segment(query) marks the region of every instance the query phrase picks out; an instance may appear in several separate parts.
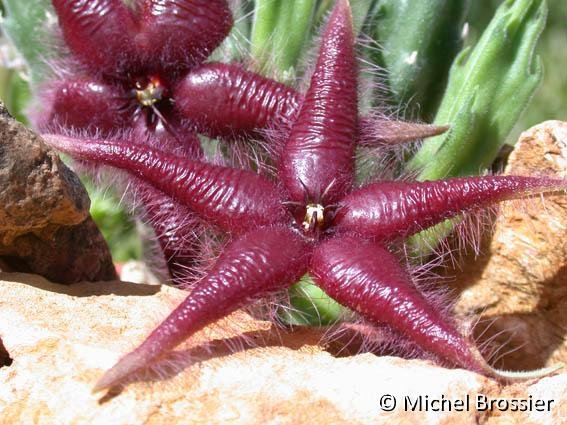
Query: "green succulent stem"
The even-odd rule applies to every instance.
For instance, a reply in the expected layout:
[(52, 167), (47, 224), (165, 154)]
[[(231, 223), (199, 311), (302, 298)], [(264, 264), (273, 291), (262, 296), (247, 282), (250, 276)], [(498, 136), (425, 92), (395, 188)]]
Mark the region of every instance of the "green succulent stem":
[[(507, 0), (497, 10), (492, 20), (474, 48), (468, 46), (457, 56), (451, 69), (446, 91), (434, 121), (435, 124), (451, 124), (451, 129), (446, 134), (428, 139), (407, 165), (410, 170), (419, 170), (418, 180), (435, 180), (447, 177), (482, 174), (491, 166), (521, 114), (528, 104), (541, 81), (543, 72), (540, 57), (533, 58), (536, 44), (546, 22), (547, 10), (546, 0)], [(419, 256), (427, 255), (435, 249), (440, 241), (449, 235), (453, 229), (454, 221), (448, 221), (410, 239), (410, 245)]]
[(2, 29), (18, 50), (26, 62), (29, 71), (32, 84), (39, 84), (48, 72), (47, 66), (46, 57), (49, 52), (49, 48), (45, 41), (49, 38), (47, 34), (48, 29), (47, 25), (50, 15), (53, 16), (50, 0), (2, 0), (6, 15), (2, 23)]
[(248, 15), (252, 13), (252, 6), (247, 2), (238, 2), (233, 9), (233, 15), (234, 23), (231, 31), (229, 35), (224, 41), (220, 48), (214, 51), (209, 58), (212, 61), (224, 61), (228, 59), (230, 61), (242, 61), (248, 58), (248, 52), (243, 48), (249, 42), (251, 35), (251, 20)]
[[(254, 15), (251, 33), (251, 55), (257, 61), (259, 69), (267, 73), (276, 72), (280, 81), (287, 82), (295, 78), (298, 63), (303, 53), (309, 45), (308, 40), (312, 39), (315, 31), (333, 5), (333, 1), (299, 0), (255, 0)], [(360, 31), (370, 11), (376, 0), (353, 0), (351, 4), (355, 31)]]
[(307, 36), (311, 31), (316, 0), (288, 0), (284, 1), (272, 0), (257, 0), (255, 4), (251, 38), (252, 43), (251, 54), (259, 63), (260, 67), (263, 68), (270, 62), (280, 74), (292, 73), (304, 48)]
[(377, 0), (372, 13), (375, 17), (371, 30), (372, 35), (381, 47), (372, 55), (374, 60), (386, 69), (388, 74), (388, 83), (394, 102), (410, 109), (415, 116), (428, 121), (433, 117), (446, 84), (448, 71), (455, 56), (461, 48), (463, 27), (469, 6), (470, 0), (408, 0), (404, 1), (394, 0)]
[(7, 85), (3, 94), (0, 98), (4, 99), (6, 107), (17, 120), (25, 124), (28, 120), (25, 111), (25, 109), (31, 97), (30, 87), (27, 81), (22, 77), (21, 73), (15, 70), (10, 70), (7, 81)]
[(510, 132), (533, 95), (542, 78), (542, 64), (539, 57), (534, 58), (534, 52), (537, 41), (545, 25), (547, 10), (546, 0), (507, 0), (497, 10), (494, 17), (474, 48), (468, 47), (459, 54), (451, 68), (448, 85), (434, 121), (435, 124), (450, 124), (452, 129), (448, 133), (427, 140), (408, 164), (409, 169), (420, 171), (419, 180), (431, 180), (460, 175), (472, 175), (482, 173), (492, 164)]
[(297, 326), (321, 326), (330, 325), (342, 321), (347, 320), (353, 316), (352, 312), (342, 306), (331, 298), (321, 289), (315, 284), (309, 275), (305, 275), (295, 284), (289, 290), (290, 303), (291, 309), (287, 308), (279, 311), (280, 320), (287, 324)]

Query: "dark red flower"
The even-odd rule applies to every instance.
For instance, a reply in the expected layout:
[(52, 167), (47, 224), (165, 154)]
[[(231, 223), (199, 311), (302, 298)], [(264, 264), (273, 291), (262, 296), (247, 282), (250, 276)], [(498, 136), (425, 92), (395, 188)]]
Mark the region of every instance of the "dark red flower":
[[(158, 128), (166, 130), (181, 143), (193, 143), (195, 139), (188, 136), (194, 129), (211, 136), (228, 138), (248, 136), (257, 130), (293, 120), (303, 97), (290, 87), (248, 71), (236, 64), (202, 63), (227, 35), (232, 25), (232, 17), (225, 0), (140, 0), (132, 10), (121, 0), (53, 0), (65, 42), (80, 65), (74, 69), (67, 69), (60, 81), (51, 81), (43, 90), (51, 95), (47, 113), (37, 125), (43, 129), (66, 128), (89, 129), (104, 136), (138, 127), (153, 134)], [(400, 122), (377, 118), (363, 118), (361, 143), (373, 144), (380, 141), (393, 142), (428, 137), (445, 130), (441, 127)]]
[[(163, 127), (182, 144), (188, 132), (181, 115), (177, 113), (173, 100), (173, 88), (192, 69), (202, 63), (227, 35), (232, 25), (232, 15), (224, 0), (148, 0), (136, 2), (134, 8), (128, 8), (122, 0), (53, 0), (65, 42), (80, 65), (61, 81), (49, 83), (52, 100), (50, 109), (40, 126), (53, 128), (55, 123), (67, 128), (90, 129), (104, 135), (139, 127), (152, 133)], [(192, 143), (197, 139), (189, 137)]]
[[(65, 71), (60, 80), (49, 82), (42, 90), (48, 94), (48, 111), (37, 124), (43, 131), (77, 130), (81, 133), (107, 137), (118, 134), (141, 143), (148, 143), (170, 152), (200, 159), (202, 152), (195, 130), (214, 137), (230, 138), (258, 134), (258, 130), (275, 127), (293, 121), (303, 97), (291, 88), (248, 71), (237, 65), (213, 63), (201, 64), (227, 35), (232, 25), (232, 16), (224, 0), (139, 0), (131, 10), (122, 0), (53, 0), (65, 42), (78, 64)], [(143, 212), (154, 228), (172, 278), (179, 277), (187, 267), (186, 263), (195, 247), (195, 221), (191, 211), (148, 186), (138, 185), (137, 199), (143, 206)], [(366, 118), (361, 143), (396, 142), (437, 134), (445, 128)], [(70, 67), (68, 60), (61, 65)]]
[(354, 156), (359, 128), (357, 109), (357, 76), (354, 56), (351, 14), (348, 0), (338, 0), (326, 27), (310, 86), (301, 103), (278, 161), (277, 179), (273, 180), (250, 171), (217, 166), (178, 156), (139, 144), (99, 140), (79, 140), (55, 136), (47, 137), (52, 144), (76, 157), (121, 168), (167, 194), (225, 233), (232, 239), (211, 269), (192, 289), (189, 295), (139, 347), (121, 359), (97, 384), (97, 390), (112, 386), (131, 373), (154, 362), (196, 331), (254, 300), (286, 288), (308, 272), (329, 295), (371, 323), (385, 323), (443, 361), (492, 376), (507, 377), (489, 367), (469, 340), (448, 317), (437, 310), (413, 284), (407, 272), (390, 249), (391, 243), (466, 211), (528, 194), (565, 188), (565, 182), (542, 177), (498, 176), (458, 178), (435, 182), (399, 182), (379, 181), (357, 188), (354, 182)]
[[(191, 70), (202, 63), (227, 35), (232, 25), (232, 16), (225, 0), (153, 0), (137, 1), (131, 9), (121, 0), (52, 0), (64, 39), (76, 62), (64, 61), (61, 66), (67, 66), (60, 80), (50, 82), (42, 89), (48, 102), (47, 112), (36, 125), (44, 131), (78, 130), (83, 134), (87, 133), (106, 137), (116, 134), (126, 135), (140, 142), (145, 141), (177, 154), (197, 158), (202, 156), (200, 144), (193, 131), (194, 126), (177, 111), (173, 97), (174, 88)], [(147, 185), (138, 185), (137, 198), (142, 204), (144, 214), (153, 226), (172, 277), (177, 277), (193, 253), (195, 224), (192, 212)]]

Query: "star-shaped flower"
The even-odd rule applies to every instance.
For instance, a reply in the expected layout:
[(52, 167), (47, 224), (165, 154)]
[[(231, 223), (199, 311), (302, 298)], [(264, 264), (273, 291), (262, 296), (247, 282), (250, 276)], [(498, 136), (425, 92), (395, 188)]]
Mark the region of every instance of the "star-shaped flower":
[(138, 127), (153, 133), (162, 128), (178, 138), (185, 138), (188, 129), (184, 126), (182, 115), (177, 112), (173, 100), (174, 88), (191, 70), (201, 64), (224, 39), (232, 27), (232, 16), (225, 0), (147, 0), (135, 2), (133, 8), (128, 7), (123, 0), (52, 0), (65, 42), (79, 65), (60, 81), (50, 83), (51, 103), (48, 114), (39, 125), (54, 128), (54, 124), (81, 129), (89, 128), (105, 135)]
[[(198, 138), (194, 134), (194, 128), (175, 107), (174, 89), (192, 69), (199, 66), (224, 39), (232, 26), (232, 15), (225, 0), (147, 0), (135, 2), (133, 8), (127, 7), (123, 0), (52, 0), (63, 36), (76, 64), (64, 60), (60, 65), (65, 71), (59, 81), (49, 81), (41, 90), (48, 101), (47, 114), (40, 117), (36, 125), (44, 131), (78, 130), (83, 134), (108, 136), (116, 134), (128, 135), (139, 142), (146, 141), (176, 154), (199, 158), (202, 152)], [(193, 253), (195, 222), (190, 211), (147, 185), (137, 185), (137, 197), (143, 206), (143, 213), (153, 226), (172, 277), (176, 277), (187, 268), (187, 260)]]
[(276, 181), (249, 171), (213, 165), (178, 156), (139, 144), (92, 140), (87, 143), (59, 136), (46, 136), (52, 144), (76, 157), (121, 168), (149, 183), (189, 208), (210, 224), (230, 235), (231, 240), (208, 273), (195, 284), (187, 298), (158, 326), (140, 346), (120, 360), (97, 384), (97, 389), (110, 387), (137, 370), (151, 364), (198, 330), (259, 298), (284, 289), (308, 272), (326, 293), (370, 322), (386, 324), (447, 363), (490, 375), (511, 378), (487, 365), (469, 339), (418, 290), (397, 257), (390, 250), (391, 243), (466, 211), (537, 192), (565, 189), (565, 182), (542, 177), (496, 176), (458, 178), (432, 182), (408, 182), (378, 181), (356, 188), (354, 180), (354, 156), (359, 126), (357, 108), (357, 78), (350, 7), (347, 0), (338, 0), (325, 29), (315, 70), (278, 161)]
[[(227, 36), (232, 26), (232, 16), (225, 0), (142, 0), (134, 2), (135, 8), (128, 8), (122, 0), (52, 0), (65, 42), (79, 65), (66, 70), (60, 81), (51, 81), (42, 91), (49, 94), (47, 112), (37, 123), (41, 129), (68, 128), (89, 129), (106, 136), (134, 128), (140, 128), (151, 133), (164, 129), (181, 144), (188, 143), (198, 151), (197, 139), (190, 135), (194, 129), (211, 136), (229, 138), (246, 136), (260, 129), (276, 126), (293, 118), (303, 97), (290, 87), (244, 69), (238, 64), (202, 63)], [(437, 134), (446, 128), (367, 117), (361, 129), (363, 142), (412, 140)], [(70, 65), (62, 63), (64, 69)]]
[[(216, 137), (241, 137), (291, 121), (298, 111), (302, 96), (290, 87), (245, 70), (240, 65), (215, 63), (201, 64), (227, 35), (232, 25), (232, 16), (225, 0), (146, 0), (135, 2), (135, 8), (128, 8), (122, 0), (52, 0), (64, 39), (78, 65), (70, 66), (58, 81), (51, 81), (42, 89), (48, 101), (47, 113), (35, 124), (44, 131), (78, 130), (82, 133), (108, 137), (117, 134), (128, 135), (130, 139), (151, 144), (169, 152), (193, 158), (201, 158), (202, 151), (194, 130)], [(196, 222), (189, 210), (146, 185), (136, 184), (138, 201), (142, 204), (145, 217), (152, 224), (172, 278), (180, 277), (187, 268), (187, 259), (194, 255)], [(437, 134), (446, 128), (376, 119), (366, 119), (361, 141), (386, 141), (390, 143)], [(61, 62), (62, 68), (69, 67), (69, 62)]]

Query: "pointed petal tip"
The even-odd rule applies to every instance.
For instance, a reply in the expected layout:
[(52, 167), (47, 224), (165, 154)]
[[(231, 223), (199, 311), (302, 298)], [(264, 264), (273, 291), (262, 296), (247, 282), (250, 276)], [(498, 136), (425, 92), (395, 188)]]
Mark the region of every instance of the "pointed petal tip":
[(124, 383), (127, 378), (134, 373), (146, 366), (147, 359), (137, 351), (134, 351), (121, 358), (112, 368), (105, 372), (101, 378), (96, 383), (92, 390), (92, 394), (116, 387), (120, 384)]
[(352, 15), (352, 11), (349, 0), (337, 0), (337, 1), (331, 15), (330, 21), (342, 20), (347, 22), (351, 27), (353, 18)]
[(439, 125), (416, 123), (404, 121), (394, 121), (388, 118), (367, 116), (361, 119), (360, 124), (360, 140), (359, 142), (362, 146), (373, 147), (380, 144), (393, 145), (432, 137), (443, 134), (450, 129), (450, 125)]
[(502, 370), (494, 368), (488, 364), (476, 346), (472, 345), (470, 350), (480, 370), (477, 370), (483, 374), (498, 381), (506, 383), (516, 383), (523, 382), (534, 379), (538, 379), (550, 376), (562, 369), (564, 369), (566, 365), (563, 363), (558, 363), (551, 366), (533, 370), (525, 371)]
[(52, 134), (41, 134), (41, 137), (46, 144), (55, 150), (60, 151), (65, 153), (69, 153), (73, 152), (73, 145), (69, 138), (60, 135)]
[[(445, 125), (423, 124), (418, 123), (413, 126), (414, 135), (413, 133), (413, 139), (425, 139), (431, 137), (437, 136), (445, 133), (451, 128), (450, 125)], [(408, 133), (410, 133), (412, 129), (412, 124), (407, 124)]]
[(111, 386), (104, 382), (103, 383), (104, 375), (103, 378), (100, 379), (91, 390), (91, 394), (96, 394), (100, 392), (102, 392), (107, 389), (110, 389)]
[(335, 8), (339, 9), (339, 8), (343, 11), (348, 11), (350, 14), (351, 10), (350, 1), (348, 0), (337, 0)]
[(527, 371), (510, 371), (506, 370), (490, 369), (491, 375), (496, 379), (504, 381), (509, 383), (522, 382), (529, 380), (536, 379), (540, 379), (552, 375), (560, 370), (565, 368), (565, 364), (561, 363), (557, 363), (548, 367)]
[(451, 127), (450, 125), (437, 125), (439, 126), (434, 125), (430, 125), (432, 131), (431, 135), (439, 135), (444, 133), (448, 131)]
[(112, 380), (108, 378), (108, 372), (107, 372), (99, 379), (91, 390), (91, 394), (96, 394), (102, 392), (106, 390), (110, 390), (112, 387), (116, 386), (117, 381)]

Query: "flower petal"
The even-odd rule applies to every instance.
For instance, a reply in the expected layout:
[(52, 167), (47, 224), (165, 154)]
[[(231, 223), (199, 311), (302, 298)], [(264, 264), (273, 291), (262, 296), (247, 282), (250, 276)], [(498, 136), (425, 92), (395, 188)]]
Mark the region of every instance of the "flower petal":
[(328, 240), (319, 245), (314, 252), (311, 265), (312, 274), (315, 280), (328, 295), (343, 305), (358, 312), (369, 321), (376, 323), (385, 323), (406, 336), (423, 349), (455, 364), (476, 371), (483, 370), (484, 363), (476, 359), (476, 351), (471, 349), (471, 345), (439, 311), (430, 304), (413, 284), (394, 256), (377, 243), (361, 241), (360, 238), (345, 235)]
[(164, 68), (178, 74), (183, 71), (202, 62), (224, 39), (228, 34), (232, 26), (232, 16), (226, 1), (220, 0), (148, 0), (144, 4), (140, 17), (140, 32), (136, 38), (136, 45), (145, 58), (150, 69), (158, 71)]
[(128, 100), (120, 97), (121, 89), (86, 78), (78, 78), (76, 79), (67, 79), (56, 86), (50, 94), (52, 98), (52, 104), (46, 122), (40, 123), (40, 127), (50, 128), (54, 125), (83, 130), (91, 130), (106, 135), (124, 128), (130, 120), (131, 112), (126, 109), (129, 104)]
[(370, 184), (346, 196), (340, 203), (340, 207), (334, 221), (337, 229), (351, 231), (371, 237), (386, 239), (410, 235), (467, 211), (488, 206), (504, 200), (517, 199), (533, 194), (567, 189), (567, 181), (541, 177), (505, 176), (475, 176), (428, 182), (380, 182)]
[(301, 96), (290, 87), (283, 84), (246, 70), (237, 65), (217, 63), (207, 63), (190, 72), (177, 86), (174, 90), (175, 105), (183, 115), (197, 125), (199, 130), (213, 137), (241, 137), (266, 128), (273, 129), (288, 121), (295, 116), (299, 106)]
[(101, 72), (111, 74), (128, 66), (135, 56), (132, 37), (135, 27), (135, 22), (132, 12), (127, 8), (122, 0), (53, 0), (53, 5), (59, 18), (59, 23), (62, 30), (66, 43), (76, 56), (95, 73)]
[(125, 356), (98, 381), (95, 391), (111, 387), (139, 369), (149, 365), (203, 327), (264, 296), (287, 287), (296, 281), (306, 271), (310, 255), (310, 247), (301, 236), (290, 229), (281, 227), (259, 228), (244, 235), (227, 246), (209, 273), (197, 283), (189, 295), (150, 335), (139, 347)]
[(194, 211), (203, 218), (219, 226), (225, 231), (231, 233), (241, 233), (260, 226), (289, 222), (290, 217), (282, 204), (279, 189), (267, 179), (250, 171), (236, 169), (213, 165), (168, 154), (145, 145), (133, 144), (128, 140), (120, 142), (114, 140), (82, 139), (53, 135), (43, 135), (44, 139), (54, 147), (67, 153), (76, 158), (113, 166), (126, 171), (138, 177)]
[(347, 0), (338, 0), (326, 26), (315, 70), (307, 93), (280, 160), (280, 177), (294, 202), (300, 202), (327, 194), (323, 200), (313, 199), (333, 204), (350, 190), (354, 177), (354, 163), (353, 158), (357, 135), (357, 72), (354, 51), (354, 43), (351, 11)]

